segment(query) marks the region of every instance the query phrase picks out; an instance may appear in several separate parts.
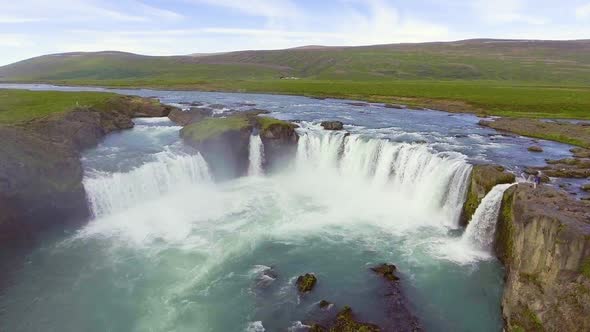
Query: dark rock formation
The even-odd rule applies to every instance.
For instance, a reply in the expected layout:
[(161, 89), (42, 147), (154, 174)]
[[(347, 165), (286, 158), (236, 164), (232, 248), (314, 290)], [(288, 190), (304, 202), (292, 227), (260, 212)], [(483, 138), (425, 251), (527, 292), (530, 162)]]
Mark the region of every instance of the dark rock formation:
[(590, 149), (586, 149), (577, 147), (578, 148), (573, 148), (569, 151), (573, 153), (573, 157), (578, 158), (590, 158)]
[(254, 133), (258, 133), (263, 141), (265, 158), (264, 165), (265, 169), (271, 169), (286, 156), (292, 156), (298, 140), (298, 136), (295, 129), (298, 125), (268, 117), (257, 116), (264, 110), (254, 110), (247, 112), (242, 112), (222, 118), (206, 118), (199, 122), (191, 124), (181, 130), (181, 136), (185, 142), (199, 150), (210, 166), (214, 176), (220, 180), (233, 178), (245, 175), (248, 169), (249, 161), (249, 146), (250, 136)]
[(0, 205), (0, 245), (7, 245), (24, 241), (35, 240), (40, 232), (48, 229), (55, 225), (71, 225), (84, 222), (89, 215), (84, 188), (82, 184), (83, 170), (77, 153), (70, 145), (56, 143), (23, 128), (5, 126), (0, 128)]
[(370, 106), (370, 104), (369, 103), (361, 102), (347, 102), (348, 105), (359, 107), (363, 107)]
[(390, 281), (398, 281), (399, 279), (400, 278), (395, 275), (395, 273), (397, 269), (395, 265), (383, 263), (384, 264), (379, 265), (375, 267), (371, 268), (372, 271), (380, 275)]
[(534, 152), (539, 153), (543, 152), (543, 151), (542, 147), (538, 146), (530, 146), (527, 150), (531, 152)]
[(351, 308), (346, 305), (337, 315), (335, 320), (330, 325), (328, 328), (322, 326), (318, 324), (312, 324), (309, 331), (322, 332), (380, 332), (381, 330), (378, 326), (373, 324), (367, 323), (358, 322), (355, 318), (353, 312)]
[(470, 178), (470, 182), (465, 203), (463, 209), (460, 220), (461, 225), (467, 225), (480, 203), (487, 193), (489, 193), (493, 187), (499, 184), (511, 183), (515, 181), (515, 175), (505, 171), (505, 170), (502, 166), (488, 165), (476, 165), (473, 168)]
[(83, 173), (79, 155), (82, 150), (94, 146), (107, 134), (114, 131), (133, 127), (132, 116), (166, 116), (173, 108), (159, 104), (156, 100), (124, 96), (111, 99), (99, 108), (79, 108), (68, 112), (56, 114), (17, 125), (9, 126), (0, 126), (0, 211), (0, 244), (16, 243), (25, 240), (34, 240), (40, 232), (55, 226), (74, 225), (82, 223), (88, 219), (89, 213), (82, 181)]
[(317, 279), (314, 274), (308, 273), (307, 274), (299, 276), (296, 281), (297, 288), (300, 293), (307, 293), (313, 290), (317, 282)]
[(540, 167), (533, 167), (534, 170), (541, 171), (545, 175), (550, 177), (567, 178), (586, 178), (590, 177), (590, 159), (574, 158), (565, 158), (567, 159), (551, 160), (547, 160), (548, 165)]
[(520, 184), (507, 190), (504, 195), (497, 227), (495, 250), (497, 255), (506, 268), (506, 283), (502, 302), (505, 321), (508, 331), (590, 331), (590, 203), (573, 200), (569, 195), (547, 186), (541, 186), (536, 189), (527, 184)]
[(343, 130), (343, 128), (344, 124), (340, 121), (323, 121), (325, 122), (321, 122), (321, 126), (326, 130)]
[(234, 116), (225, 118), (207, 118), (199, 122), (184, 127), (181, 131), (181, 136), (185, 142), (199, 150), (208, 163), (215, 178), (219, 180), (235, 178), (246, 174), (248, 167), (249, 139), (254, 127), (246, 116)]
[(422, 329), (419, 321), (413, 314), (410, 309), (410, 306), (404, 294), (399, 281), (401, 279), (396, 275), (397, 269), (396, 265), (383, 263), (370, 269), (384, 279), (385, 283), (381, 294), (385, 300), (385, 307), (388, 319), (387, 325), (383, 326), (387, 331), (391, 330), (398, 331), (421, 331)]
[(406, 107), (405, 105), (393, 104), (384, 104), (385, 109), (386, 108), (395, 109), (405, 109)]
[(290, 122), (282, 121), (267, 117), (257, 117), (257, 128), (261, 137), (264, 147), (265, 160), (263, 165), (266, 170), (271, 171), (282, 168), (283, 164), (288, 163), (295, 154), (299, 137), (295, 130), (298, 126)]
[(220, 109), (228, 108), (224, 105), (220, 104), (211, 104), (213, 105), (209, 105), (209, 108), (217, 110), (222, 110)]
[(170, 119), (172, 121), (179, 125), (184, 126), (188, 125), (192, 123), (200, 121), (207, 117), (211, 117), (213, 113), (211, 108), (192, 108), (186, 111), (179, 110), (181, 109), (176, 109), (170, 112), (168, 116)]
[(333, 304), (331, 303), (330, 302), (325, 300), (321, 300), (318, 305), (322, 309), (327, 309)]

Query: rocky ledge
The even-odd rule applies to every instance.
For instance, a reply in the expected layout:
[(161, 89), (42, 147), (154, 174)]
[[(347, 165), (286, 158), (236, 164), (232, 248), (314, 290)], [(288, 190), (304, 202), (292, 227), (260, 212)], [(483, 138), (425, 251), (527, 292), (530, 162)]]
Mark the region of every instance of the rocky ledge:
[(511, 183), (515, 181), (515, 175), (506, 171), (504, 167), (495, 165), (475, 165), (472, 170), (467, 191), (466, 201), (463, 208), (460, 221), (462, 226), (466, 226), (469, 222), (485, 195), (491, 191), (493, 187), (499, 184)]
[(496, 253), (506, 268), (506, 282), (502, 303), (503, 313), (507, 331), (590, 331), (590, 203), (574, 200), (568, 195), (549, 186), (542, 185), (535, 189), (529, 184), (520, 184), (507, 190), (504, 195), (497, 227), (495, 247)]
[(297, 125), (284, 121), (265, 116), (259, 116), (261, 111), (235, 113), (226, 117), (209, 117), (184, 127), (181, 131), (181, 136), (185, 142), (199, 150), (210, 166), (214, 176), (218, 179), (225, 179), (238, 177), (247, 174), (249, 162), (249, 144), (251, 135), (259, 135), (262, 141), (264, 149), (264, 158), (263, 167), (267, 170), (272, 170), (286, 158), (294, 155), (298, 138), (296, 131)]
[(107, 134), (114, 131), (133, 127), (132, 117), (157, 117), (166, 116), (173, 108), (159, 104), (157, 100), (123, 96), (110, 99), (98, 109), (90, 107), (74, 109), (68, 112), (60, 113), (18, 124), (0, 126), (0, 175), (0, 246), (35, 239), (40, 232), (56, 225), (78, 224), (87, 221), (89, 214), (85, 193), (82, 183), (83, 173), (80, 157), (81, 150), (95, 146)]

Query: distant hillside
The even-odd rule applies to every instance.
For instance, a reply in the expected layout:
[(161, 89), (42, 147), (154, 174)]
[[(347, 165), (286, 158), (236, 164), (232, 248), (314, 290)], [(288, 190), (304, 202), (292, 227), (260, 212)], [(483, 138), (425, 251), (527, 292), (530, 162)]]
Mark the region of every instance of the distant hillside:
[(443, 43), (401, 44), (356, 47), (333, 47), (311, 46), (284, 50), (266, 51), (245, 51), (207, 55), (160, 57), (117, 52), (75, 53), (48, 55), (26, 60), (0, 68), (0, 81), (22, 81), (69, 82), (100, 81), (123, 82), (132, 80), (147, 84), (151, 82), (159, 84), (174, 83), (188, 83), (211, 80), (271, 80), (285, 76), (319, 80), (350, 80), (373, 81), (410, 80), (479, 80), (523, 82), (557, 84), (590, 84), (590, 40), (563, 41), (488, 40), (482, 39)]

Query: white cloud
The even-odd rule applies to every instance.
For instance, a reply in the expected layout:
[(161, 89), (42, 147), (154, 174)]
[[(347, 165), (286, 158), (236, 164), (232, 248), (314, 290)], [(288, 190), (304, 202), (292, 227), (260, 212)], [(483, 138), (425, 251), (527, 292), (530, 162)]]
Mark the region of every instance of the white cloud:
[(25, 23), (40, 22), (44, 20), (39, 18), (25, 17), (5, 16), (0, 16), (0, 24), (14, 24)]
[(108, 20), (104, 22), (108, 25), (110, 21), (121, 22), (147, 22), (161, 20), (177, 20), (182, 18), (182, 15), (166, 9), (162, 9), (147, 5), (139, 1), (129, 1), (125, 2), (90, 0), (81, 1), (73, 0), (54, 0), (50, 1), (42, 0), (22, 0), (15, 1), (2, 5), (2, 14), (0, 17), (0, 24), (15, 23), (30, 23), (46, 21), (65, 23), (63, 22), (101, 21)]
[(0, 46), (5, 47), (20, 47), (28, 44), (26, 36), (18, 34), (8, 34), (0, 33)]
[(335, 28), (339, 31), (341, 38), (340, 42), (345, 45), (357, 45), (380, 44), (406, 42), (417, 42), (437, 40), (448, 40), (450, 37), (450, 32), (448, 27), (416, 18), (407, 13), (402, 13), (386, 1), (382, 0), (346, 0), (342, 3), (354, 5), (337, 14), (334, 24)]
[(298, 7), (291, 0), (214, 0), (186, 0), (189, 2), (199, 4), (204, 4), (227, 8), (245, 14), (252, 16), (264, 17), (272, 19), (285, 18), (298, 16), (300, 12)]
[(576, 7), (575, 13), (576, 17), (580, 19), (590, 18), (590, 1), (588, 4), (582, 5), (577, 8)]
[(523, 12), (527, 11), (527, 0), (496, 0), (492, 1), (486, 0), (478, 0), (473, 2), (473, 6), (478, 15), (483, 18), (486, 22), (495, 24), (516, 23), (522, 23), (534, 25), (541, 25), (547, 23), (546, 18), (525, 14)]

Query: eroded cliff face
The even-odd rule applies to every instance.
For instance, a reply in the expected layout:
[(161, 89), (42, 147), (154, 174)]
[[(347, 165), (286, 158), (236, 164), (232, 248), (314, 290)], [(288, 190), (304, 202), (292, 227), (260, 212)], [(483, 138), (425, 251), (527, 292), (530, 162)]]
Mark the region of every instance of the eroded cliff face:
[(39, 233), (54, 226), (74, 225), (86, 222), (89, 216), (85, 192), (82, 183), (83, 171), (80, 159), (80, 151), (95, 146), (107, 134), (114, 131), (133, 127), (132, 117), (144, 116), (153, 117), (166, 116), (172, 109), (153, 100), (134, 97), (119, 97), (103, 105), (104, 109), (81, 108), (15, 125), (0, 126), (0, 205), (0, 245), (9, 245), (35, 239)]
[(251, 135), (259, 135), (263, 143), (264, 149), (264, 170), (276, 169), (286, 156), (294, 156), (299, 138), (295, 130), (298, 125), (268, 117), (259, 117), (260, 111), (252, 112), (243, 112), (224, 117), (209, 117), (192, 123), (184, 127), (180, 134), (184, 142), (200, 151), (210, 167), (211, 172), (217, 180), (225, 180), (247, 175), (249, 163), (249, 144)]
[(513, 183), (515, 180), (515, 176), (504, 169), (504, 167), (495, 165), (474, 165), (472, 171), (470, 181), (465, 202), (460, 219), (460, 223), (463, 227), (467, 225), (484, 197), (491, 191), (493, 187), (499, 184)]
[(504, 195), (496, 233), (496, 254), (506, 267), (506, 282), (502, 304), (504, 317), (508, 331), (590, 331), (590, 205), (573, 199), (566, 194), (547, 186), (541, 186), (534, 190), (530, 184), (520, 184), (509, 189)]

